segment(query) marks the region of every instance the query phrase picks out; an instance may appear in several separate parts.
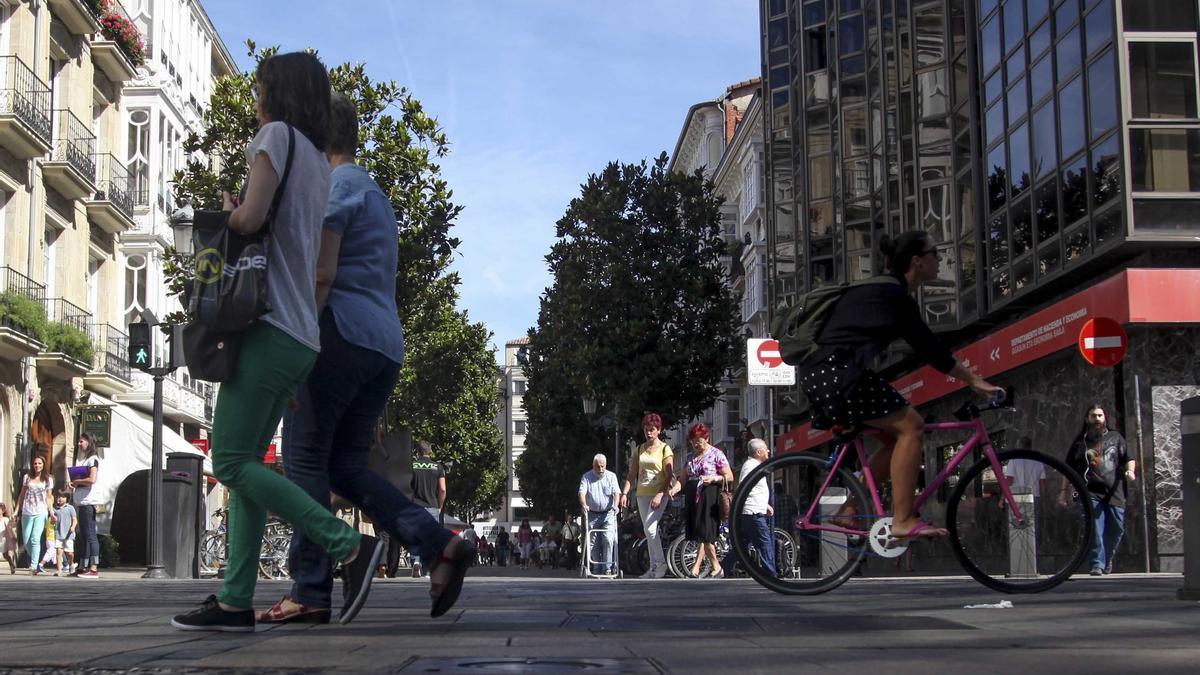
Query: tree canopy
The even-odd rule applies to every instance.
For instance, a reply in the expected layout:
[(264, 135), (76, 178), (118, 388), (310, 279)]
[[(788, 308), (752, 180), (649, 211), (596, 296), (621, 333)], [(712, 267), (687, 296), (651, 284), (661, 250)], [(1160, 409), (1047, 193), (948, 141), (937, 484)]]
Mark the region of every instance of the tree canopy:
[[(499, 504), (505, 483), (504, 446), (494, 422), (499, 410), (493, 352), (488, 345), (491, 335), (482, 323), (472, 322), (465, 311), (457, 310), (459, 278), (449, 267), (460, 241), (450, 233), (460, 211), (436, 161), (449, 153), (449, 141), (435, 118), (426, 113), (417, 97), (396, 82), (371, 80), (364, 64), (346, 64), (329, 69), (331, 85), (356, 102), (359, 116), (359, 148), (357, 159), (388, 196), (398, 220), (399, 246), (396, 292), (398, 313), (406, 334), (406, 355), (400, 379), (387, 410), (392, 424), (411, 428), (414, 438), (430, 440), (437, 460), (453, 464), (448, 476), (448, 509), (468, 519)], [(176, 203), (190, 203), (197, 209), (220, 209), (222, 191), (236, 193), (246, 177), (245, 149), (257, 130), (253, 95), (254, 69), (217, 79), (204, 118), (204, 133), (190, 135), (183, 144), (190, 161), (173, 177)], [(178, 295), (187, 281), (187, 259), (169, 250), (165, 265), (170, 291)], [(275, 47), (261, 49), (247, 40), (248, 53), (256, 64), (277, 52)]]
[[(658, 412), (667, 428), (698, 416), (720, 396), (720, 379), (739, 357), (738, 331), (740, 319), (721, 258), (728, 251), (721, 228), (721, 199), (699, 171), (691, 174), (667, 171), (665, 153), (651, 163), (628, 164), (610, 163), (602, 172), (590, 176), (557, 225), (557, 240), (546, 257), (554, 280), (541, 299), (537, 325), (530, 330), (531, 346), (526, 368), (529, 383), (525, 403), (529, 425), (526, 448), (516, 467), (523, 495), (542, 515), (577, 510), (577, 481), (597, 451), (609, 455), (609, 467), (625, 471), (627, 457), (612, 458), (612, 433), (619, 428), (622, 440), (632, 438), (645, 411)], [(609, 423), (606, 433), (582, 413), (582, 396), (598, 399), (599, 411)]]

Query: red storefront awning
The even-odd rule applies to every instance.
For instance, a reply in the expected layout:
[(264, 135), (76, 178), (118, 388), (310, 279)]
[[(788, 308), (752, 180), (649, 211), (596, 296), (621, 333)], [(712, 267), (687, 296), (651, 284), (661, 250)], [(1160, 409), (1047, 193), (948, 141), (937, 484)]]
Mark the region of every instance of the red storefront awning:
[[(1089, 318), (1106, 317), (1123, 324), (1141, 324), (1200, 323), (1200, 269), (1128, 269), (1113, 276), (970, 344), (954, 353), (959, 362), (987, 379), (1075, 345), (1079, 331)], [(924, 366), (891, 382), (915, 407), (938, 399), (962, 388), (964, 384), (928, 366)], [(777, 437), (775, 446), (780, 454), (801, 451), (829, 441), (830, 432), (813, 430), (809, 423)]]

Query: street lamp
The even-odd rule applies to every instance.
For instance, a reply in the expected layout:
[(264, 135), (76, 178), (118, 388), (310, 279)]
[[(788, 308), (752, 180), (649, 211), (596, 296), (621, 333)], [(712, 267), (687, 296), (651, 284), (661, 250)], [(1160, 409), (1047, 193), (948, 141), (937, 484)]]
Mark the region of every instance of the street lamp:
[(194, 249), (192, 237), (193, 229), (194, 210), (189, 202), (173, 212), (169, 218), (169, 223), (172, 229), (174, 247), (177, 252), (184, 255), (192, 255)]
[[(593, 423), (603, 428), (608, 426), (609, 421), (614, 431), (614, 444), (613, 471), (619, 475), (619, 463), (620, 459), (619, 440), (619, 402), (614, 407), (612, 415), (593, 421)], [(597, 400), (589, 395), (584, 395), (581, 399), (582, 404), (585, 415), (591, 418), (596, 414), (598, 406)]]
[(595, 415), (597, 408), (597, 403), (596, 399), (585, 395), (582, 399), (582, 403), (584, 412), (589, 418)]

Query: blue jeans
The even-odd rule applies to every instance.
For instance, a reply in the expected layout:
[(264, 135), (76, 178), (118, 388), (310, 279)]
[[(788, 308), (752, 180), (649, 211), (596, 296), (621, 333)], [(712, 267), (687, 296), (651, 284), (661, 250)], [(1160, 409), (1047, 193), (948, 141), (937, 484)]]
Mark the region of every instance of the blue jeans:
[[(744, 545), (757, 551), (762, 565), (772, 577), (776, 575), (775, 554), (773, 531), (769, 525), (766, 514), (743, 514), (738, 515), (740, 529), (739, 533)], [(735, 551), (731, 548), (722, 562), (722, 567), (729, 572), (737, 560)]]
[[(338, 332), (332, 313), (327, 307), (320, 319), (322, 349), (310, 374), (297, 393), (298, 408), (284, 416), (283, 455), (286, 475), (319, 503), (328, 507), (331, 490), (366, 512), (375, 525), (410, 550), (420, 542), (425, 568), (454, 536), (422, 507), (415, 504), (390, 482), (368, 469), (368, 454), (376, 425), (397, 380), (401, 365), (379, 353), (347, 342)], [(289, 553), (289, 569), (294, 582), (290, 595), (292, 601), (319, 609), (331, 607), (332, 563), (324, 549), (296, 530)]]
[(83, 544), (82, 551), (77, 550), (77, 560), (81, 571), (84, 567), (99, 566), (99, 543), (96, 525), (96, 510), (94, 505), (81, 505), (77, 507), (78, 519), (79, 542)]
[(1114, 560), (1117, 548), (1124, 533), (1125, 507), (1104, 503), (1096, 497), (1091, 497), (1095, 528), (1091, 550), (1090, 561), (1090, 567), (1104, 569)]
[(593, 574), (611, 574), (616, 572), (616, 552), (615, 548), (617, 543), (615, 512), (610, 510), (602, 513), (588, 512), (588, 536), (595, 535), (589, 542), (588, 562), (591, 566)]

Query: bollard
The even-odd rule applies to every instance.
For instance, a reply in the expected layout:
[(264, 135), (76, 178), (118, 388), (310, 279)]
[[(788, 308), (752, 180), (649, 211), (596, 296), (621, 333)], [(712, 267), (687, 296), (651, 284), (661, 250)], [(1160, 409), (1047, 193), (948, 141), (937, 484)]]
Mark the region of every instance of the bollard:
[[(846, 564), (848, 554), (847, 545), (847, 535), (837, 532), (821, 531), (820, 558), (819, 562), (822, 576), (829, 574)], [(829, 487), (820, 498), (819, 509), (822, 523), (828, 517), (834, 515), (848, 499), (846, 489)], [(800, 571), (800, 564), (794, 573), (799, 577)]]
[(1012, 490), (1013, 498), (1019, 509), (1022, 522), (1019, 526), (1013, 513), (1009, 515), (1009, 543), (1010, 571), (1006, 576), (1010, 578), (1033, 578), (1037, 576), (1037, 529), (1035, 517), (1035, 497), (1031, 488), (1014, 486)]
[(1183, 501), (1183, 524), (1184, 584), (1177, 594), (1180, 600), (1200, 600), (1200, 397), (1193, 397), (1182, 401), (1180, 427), (1182, 440), (1181, 445), (1182, 473), (1180, 481)]

